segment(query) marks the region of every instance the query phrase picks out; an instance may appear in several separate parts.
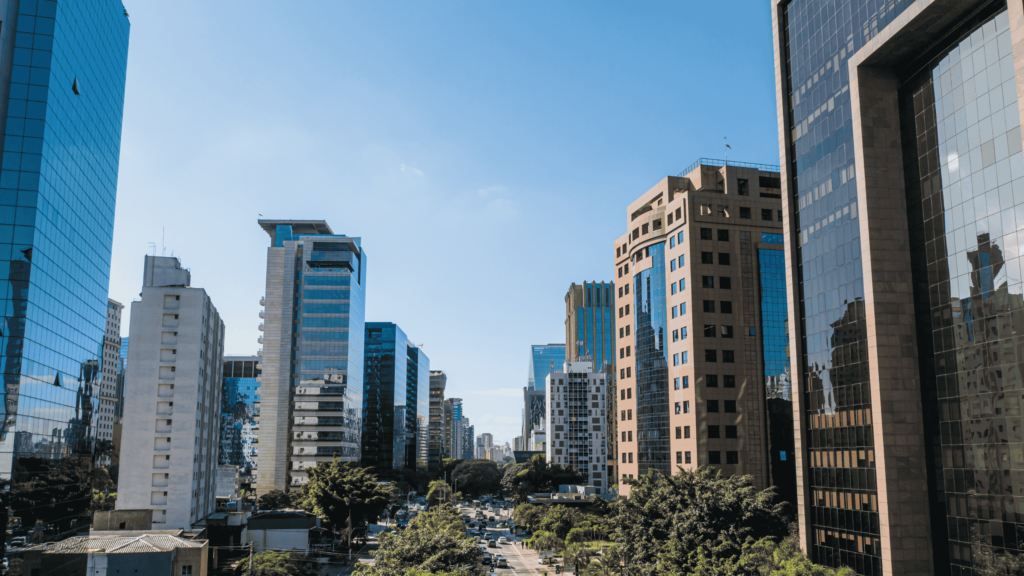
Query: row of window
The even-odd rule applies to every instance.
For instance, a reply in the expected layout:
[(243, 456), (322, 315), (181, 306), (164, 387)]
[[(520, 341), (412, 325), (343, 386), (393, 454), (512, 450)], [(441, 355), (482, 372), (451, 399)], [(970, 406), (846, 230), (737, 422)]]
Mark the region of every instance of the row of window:
[[(720, 400), (704, 400), (706, 412), (711, 413), (720, 413)], [(675, 402), (675, 414), (689, 414), (691, 408), (690, 401)], [(722, 402), (722, 412), (727, 413), (736, 413), (736, 400), (726, 400)]]
[[(711, 289), (715, 288), (715, 280), (713, 276), (702, 276), (702, 287)], [(721, 289), (731, 289), (731, 277), (719, 277), (719, 283), (718, 287)]]
[[(713, 240), (713, 230), (709, 228), (700, 228), (700, 236), (701, 240)], [(717, 232), (717, 237), (719, 241), (729, 241), (729, 230), (719, 229)]]
[[(701, 251), (701, 264), (712, 265), (714, 264), (714, 252)], [(721, 265), (727, 266), (731, 264), (730, 253), (718, 253), (718, 264)]]
[[(673, 366), (685, 365), (688, 364), (688, 351), (673, 354)], [(705, 362), (718, 363), (718, 350), (710, 349), (705, 349)], [(723, 363), (735, 363), (735, 353), (731, 350), (722, 350), (721, 358)]]
[[(677, 450), (676, 455), (676, 464), (691, 464), (692, 462), (691, 452), (687, 451), (683, 452)], [(709, 459), (708, 460), (709, 464), (721, 464), (721, 451), (709, 451), (708, 455)], [(726, 451), (726, 464), (739, 464), (738, 451)]]

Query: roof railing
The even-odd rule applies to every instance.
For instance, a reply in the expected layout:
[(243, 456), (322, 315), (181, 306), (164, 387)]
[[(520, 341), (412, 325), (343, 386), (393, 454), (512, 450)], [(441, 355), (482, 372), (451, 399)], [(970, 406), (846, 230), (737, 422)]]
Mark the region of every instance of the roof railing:
[(780, 172), (780, 167), (776, 165), (730, 161), (706, 158), (700, 158), (678, 174), (679, 178), (685, 176), (701, 165), (721, 167), (726, 166), (731, 166), (745, 168), (752, 168), (764, 171), (773, 172)]

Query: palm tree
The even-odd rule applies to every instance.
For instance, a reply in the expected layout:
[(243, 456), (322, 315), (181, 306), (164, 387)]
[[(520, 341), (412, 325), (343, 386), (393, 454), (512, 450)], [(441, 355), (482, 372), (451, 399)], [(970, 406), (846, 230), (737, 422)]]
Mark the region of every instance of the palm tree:
[(613, 545), (605, 549), (604, 553), (596, 558), (595, 574), (602, 576), (612, 576), (620, 573), (622, 558), (621, 551), (618, 547)]
[(593, 552), (583, 544), (577, 543), (567, 547), (564, 555), (565, 563), (574, 565), (574, 573), (578, 574), (580, 564), (585, 566), (589, 565)]

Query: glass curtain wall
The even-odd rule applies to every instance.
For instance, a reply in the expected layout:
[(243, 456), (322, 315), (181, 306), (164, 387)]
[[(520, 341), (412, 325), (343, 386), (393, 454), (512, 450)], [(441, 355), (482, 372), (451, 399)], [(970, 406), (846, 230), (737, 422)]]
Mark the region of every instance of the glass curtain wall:
[(670, 452), (669, 435), (668, 355), (666, 338), (667, 316), (664, 242), (646, 247), (633, 256), (633, 266), (643, 258), (650, 258), (653, 266), (634, 275), (635, 341), (635, 352), (638, 474), (642, 475), (651, 470), (672, 474), (668, 456)]

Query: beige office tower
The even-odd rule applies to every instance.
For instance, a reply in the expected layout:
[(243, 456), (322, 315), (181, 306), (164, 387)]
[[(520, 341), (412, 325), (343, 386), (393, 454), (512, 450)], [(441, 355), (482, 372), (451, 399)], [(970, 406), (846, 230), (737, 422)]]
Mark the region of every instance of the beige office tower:
[(261, 315), (261, 365), (257, 494), (300, 487), (309, 480), (305, 470), (336, 458), (344, 462), (360, 462), (361, 452), (362, 402), (367, 257), (360, 238), (334, 234), (325, 221), (259, 220), (259, 224), (268, 235), (266, 290)]
[[(785, 294), (779, 177), (776, 167), (701, 159), (678, 176), (667, 177), (627, 206), (626, 232), (613, 247), (616, 279), (617, 428), (619, 478), (637, 478), (653, 469), (670, 475), (680, 467), (692, 469), (705, 464), (721, 468), (726, 474), (751, 474), (757, 486), (792, 483), (792, 448), (786, 446), (785, 429), (791, 430), (791, 404), (773, 402), (774, 422), (768, 422), (768, 397), (778, 400), (775, 390), (787, 367)], [(629, 488), (620, 481), (620, 493), (629, 494)]]
[(104, 334), (101, 375), (99, 417), (97, 423), (97, 436), (99, 440), (113, 441), (114, 426), (118, 418), (120, 398), (118, 388), (118, 379), (121, 375), (122, 361), (120, 354), (121, 342), (120, 330), (123, 305), (118, 302), (108, 298), (106, 330)]
[(585, 485), (594, 486), (599, 494), (607, 493), (609, 486), (609, 479), (607, 475), (607, 432), (606, 417), (608, 409), (606, 396), (607, 376), (605, 372), (594, 372), (594, 363), (589, 361), (565, 362), (561, 369), (548, 374), (545, 390), (545, 397), (549, 426), (551, 430), (551, 441), (547, 443), (546, 458), (548, 462), (574, 468), (585, 476)]
[(121, 457), (116, 509), (152, 509), (154, 529), (189, 529), (215, 510), (215, 485), (218, 457), (223, 361), (224, 324), (204, 289), (190, 287), (190, 271), (181, 268), (178, 258), (146, 256), (141, 300), (131, 303), (129, 362), (126, 377)]

